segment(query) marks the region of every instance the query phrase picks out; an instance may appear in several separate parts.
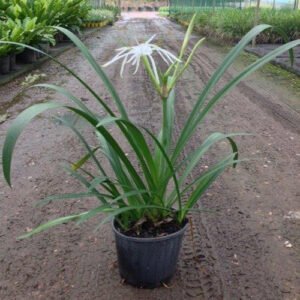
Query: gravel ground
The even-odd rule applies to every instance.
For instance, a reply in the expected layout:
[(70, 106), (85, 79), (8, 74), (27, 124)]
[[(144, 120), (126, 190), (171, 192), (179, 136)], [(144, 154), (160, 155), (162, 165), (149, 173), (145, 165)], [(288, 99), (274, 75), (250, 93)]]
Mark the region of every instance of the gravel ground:
[[(79, 184), (66, 175), (62, 167), (66, 161), (75, 161), (84, 153), (74, 136), (47, 115), (37, 118), (29, 125), (19, 141), (13, 161), (13, 190), (9, 189), (0, 177), (0, 299), (124, 299), (257, 299), (286, 299), (291, 300), (300, 299), (299, 202), (300, 116), (290, 103), (298, 103), (299, 93), (290, 86), (280, 84), (272, 78), (257, 74), (241, 84), (220, 103), (203, 124), (186, 150), (186, 154), (211, 132), (253, 132), (256, 136), (237, 139), (243, 157), (251, 157), (259, 159), (241, 165), (235, 170), (228, 170), (213, 186), (199, 203), (199, 207), (214, 211), (193, 216), (193, 230), (187, 231), (177, 272), (169, 286), (153, 290), (135, 289), (121, 282), (118, 274), (114, 242), (109, 224), (94, 234), (93, 229), (99, 220), (93, 220), (78, 227), (68, 224), (38, 235), (29, 240), (15, 241), (18, 235), (48, 219), (93, 207), (96, 202), (92, 199), (51, 204), (43, 208), (33, 208), (35, 201), (47, 195), (81, 190)], [(144, 40), (156, 33), (156, 41), (175, 52), (183, 40), (184, 32), (181, 27), (167, 20), (148, 13), (144, 19), (134, 14), (127, 14), (113, 26), (95, 33), (85, 41), (100, 64), (110, 59), (114, 49), (128, 43), (135, 43), (135, 39)], [(160, 119), (160, 105), (159, 100), (149, 85), (145, 72), (141, 70), (133, 77), (126, 71), (120, 80), (118, 66), (113, 66), (107, 69), (109, 76), (118, 88), (132, 118), (137, 122), (156, 130)], [(177, 134), (198, 93), (224, 56), (224, 49), (208, 43), (198, 53), (188, 72), (177, 87), (177, 107), (176, 130)], [(61, 97), (44, 90), (28, 90), (19, 95), (24, 77), (0, 87), (1, 108), (6, 108), (10, 118), (0, 126), (0, 144), (2, 144), (7, 128), (18, 113), (30, 105), (48, 99), (65, 102)], [(44, 64), (38, 71), (47, 74), (46, 82), (60, 84), (70, 89), (93, 109), (100, 112), (99, 107), (81, 86), (60, 67), (50, 62)], [(107, 94), (92, 71), (83, 61), (76, 49), (72, 49), (60, 56), (60, 60), (73, 68), (109, 101)], [(204, 169), (229, 146), (222, 144), (214, 148), (191, 177)], [(233, 76), (244, 64), (241, 60), (227, 72), (220, 85)], [(88, 135), (91, 144), (95, 139), (83, 124), (80, 129)], [(58, 115), (65, 113), (57, 110)]]

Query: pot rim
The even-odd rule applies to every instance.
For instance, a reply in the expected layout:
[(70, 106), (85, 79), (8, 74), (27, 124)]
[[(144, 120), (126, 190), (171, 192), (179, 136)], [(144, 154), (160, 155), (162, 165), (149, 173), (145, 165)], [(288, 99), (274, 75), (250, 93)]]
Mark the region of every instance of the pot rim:
[(139, 237), (131, 237), (124, 234), (117, 230), (114, 223), (115, 223), (115, 219), (114, 217), (111, 223), (112, 228), (115, 234), (119, 236), (124, 239), (130, 240), (136, 242), (142, 243), (147, 242), (153, 242), (164, 241), (172, 238), (176, 236), (180, 235), (184, 233), (189, 224), (188, 220), (185, 225), (179, 230), (173, 233), (169, 234), (165, 236), (159, 237), (151, 237), (147, 238)]

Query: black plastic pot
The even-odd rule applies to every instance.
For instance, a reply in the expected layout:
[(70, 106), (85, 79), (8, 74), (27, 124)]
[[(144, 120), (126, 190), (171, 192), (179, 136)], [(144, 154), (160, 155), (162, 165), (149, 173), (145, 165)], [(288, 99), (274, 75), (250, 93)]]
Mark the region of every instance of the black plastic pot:
[(153, 11), (155, 9), (149, 6), (145, 6), (145, 10), (148, 11)]
[(50, 49), (50, 44), (48, 43), (40, 43), (39, 46), (40, 49), (46, 53), (49, 53)]
[[(48, 54), (50, 50), (50, 47), (49, 43), (41, 43), (38, 45), (38, 49)], [(39, 53), (41, 52), (36, 52), (37, 58), (41, 58), (45, 55), (41, 53)]]
[(139, 238), (126, 236), (118, 231), (115, 225), (114, 221), (112, 225), (115, 234), (116, 246), (118, 258), (120, 276), (128, 283), (139, 288), (154, 288), (168, 282), (173, 276), (175, 272), (182, 241), (187, 225), (187, 223), (183, 228), (176, 232), (166, 236), (154, 238)]
[(24, 51), (17, 55), (17, 60), (21, 62), (21, 63), (30, 64), (31, 64), (37, 61), (36, 52), (30, 49), (26, 48)]
[(70, 40), (64, 33), (60, 32), (59, 32), (55, 35), (55, 39), (57, 43), (61, 43), (70, 42)]
[(10, 72), (10, 59), (9, 55), (4, 56), (0, 57), (0, 74), (6, 74)]
[(16, 54), (14, 53), (15, 54), (10, 54), (10, 70), (13, 71), (17, 70), (16, 58)]

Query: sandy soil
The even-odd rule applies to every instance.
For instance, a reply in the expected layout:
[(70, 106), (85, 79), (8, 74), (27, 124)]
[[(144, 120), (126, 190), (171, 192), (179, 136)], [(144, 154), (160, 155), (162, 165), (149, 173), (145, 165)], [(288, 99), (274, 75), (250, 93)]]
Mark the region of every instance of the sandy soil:
[[(300, 263), (299, 221), (292, 212), (300, 212), (299, 201), (300, 115), (285, 102), (299, 100), (299, 95), (289, 86), (284, 87), (271, 78), (262, 77), (259, 73), (238, 86), (211, 114), (196, 134), (186, 154), (210, 132), (253, 132), (256, 136), (238, 139), (243, 157), (259, 158), (241, 165), (235, 170), (229, 170), (214, 185), (200, 202), (199, 207), (214, 211), (193, 216), (193, 233), (187, 232), (177, 273), (169, 286), (153, 290), (141, 290), (122, 284), (118, 275), (114, 244), (110, 226), (106, 226), (96, 233), (92, 232), (98, 220), (94, 220), (79, 227), (69, 224), (36, 236), (30, 240), (16, 241), (18, 235), (48, 219), (93, 207), (95, 203), (93, 199), (55, 203), (42, 208), (32, 208), (37, 200), (51, 194), (81, 190), (79, 184), (66, 175), (62, 167), (66, 161), (74, 161), (84, 153), (73, 134), (51, 119), (47, 114), (34, 120), (23, 134), (18, 144), (13, 163), (13, 190), (8, 189), (1, 176), (0, 185), (0, 299), (124, 299), (263, 299), (299, 299), (300, 291), (299, 277)], [(175, 52), (183, 39), (184, 33), (181, 27), (163, 18), (133, 19), (127, 17), (113, 26), (97, 32), (85, 41), (100, 64), (106, 62), (112, 55), (114, 49), (122, 45), (145, 39), (156, 33), (156, 41)], [(160, 104), (142, 69), (132, 79), (127, 69), (124, 79), (120, 80), (118, 67), (114, 66), (108, 69), (108, 75), (122, 91), (121, 95), (131, 116), (138, 122), (155, 130), (159, 124), (160, 114)], [(208, 44), (200, 50), (190, 69), (177, 88), (178, 106), (176, 128), (177, 134), (185, 117), (197, 95), (224, 55), (224, 49)], [(0, 126), (0, 145), (11, 120), (21, 111), (33, 103), (51, 99), (66, 102), (62, 98), (44, 90), (28, 90), (18, 97), (22, 78), (0, 88), (1, 106), (7, 108), (10, 118)], [(63, 85), (85, 100), (91, 108), (100, 112), (99, 107), (81, 86), (61, 68), (52, 63), (46, 63), (39, 71), (48, 75), (45, 81)], [(107, 94), (90, 68), (85, 64), (77, 51), (73, 49), (60, 56), (60, 60), (72, 67), (108, 100)], [(200, 172), (228, 146), (221, 143), (205, 159), (196, 172)], [(241, 61), (227, 73), (221, 85), (242, 67)], [(93, 136), (83, 124), (77, 124), (89, 136), (90, 142), (94, 142)], [(286, 240), (293, 246), (285, 247)], [(57, 115), (65, 114), (58, 110)]]

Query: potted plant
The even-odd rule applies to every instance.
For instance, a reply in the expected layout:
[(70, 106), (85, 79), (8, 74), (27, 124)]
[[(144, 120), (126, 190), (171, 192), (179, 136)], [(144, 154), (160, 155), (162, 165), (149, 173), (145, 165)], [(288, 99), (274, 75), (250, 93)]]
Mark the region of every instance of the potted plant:
[[(99, 222), (99, 226), (107, 222), (112, 222), (116, 241), (121, 276), (128, 282), (139, 287), (154, 287), (170, 279), (174, 272), (181, 242), (187, 223), (187, 213), (195, 211), (195, 205), (203, 194), (225, 169), (240, 162), (237, 146), (233, 138), (241, 133), (212, 133), (193, 151), (186, 158), (181, 154), (195, 131), (215, 105), (244, 78), (277, 56), (300, 44), (300, 40), (290, 42), (277, 48), (265, 56), (256, 60), (214, 93), (210, 93), (247, 44), (257, 35), (272, 26), (260, 25), (254, 28), (232, 49), (204, 87), (188, 116), (179, 136), (174, 136), (173, 129), (176, 99), (174, 89), (177, 82), (189, 65), (195, 53), (205, 39), (198, 41), (188, 55), (187, 51), (189, 40), (193, 29), (195, 18), (194, 16), (188, 28), (178, 57), (152, 43), (153, 37), (143, 44), (119, 49), (117, 54), (106, 66), (122, 60), (121, 75), (126, 63), (135, 64), (137, 70), (139, 65), (143, 65), (155, 89), (161, 98), (162, 110), (162, 121), (161, 130), (157, 133), (136, 124), (130, 119), (118, 93), (102, 69), (85, 46), (72, 32), (60, 27), (55, 28), (69, 37), (80, 50), (88, 62), (102, 81), (109, 92), (119, 112), (115, 113), (109, 103), (104, 101), (100, 95), (81, 77), (53, 58), (57, 62), (76, 78), (83, 87), (87, 89), (105, 112), (105, 116), (99, 116), (78, 98), (62, 87), (48, 84), (37, 84), (36, 87), (49, 88), (67, 97), (73, 105), (50, 102), (36, 104), (23, 111), (14, 121), (8, 131), (3, 148), (3, 172), (7, 183), (11, 186), (11, 163), (14, 147), (23, 129), (33, 118), (49, 109), (63, 108), (70, 111), (87, 123), (98, 139), (99, 145), (91, 147), (83, 135), (68, 119), (60, 118), (61, 122), (72, 130), (77, 135), (87, 153), (69, 167), (68, 172), (80, 181), (84, 188), (83, 192), (49, 196), (39, 203), (45, 205), (52, 201), (64, 199), (95, 197), (99, 200), (99, 205), (85, 212), (62, 217), (38, 226), (19, 238), (25, 238), (60, 224), (72, 221), (79, 224), (99, 214), (106, 215)], [(227, 139), (231, 153), (213, 165), (190, 182), (188, 176), (198, 164), (205, 153), (216, 143)], [(158, 70), (153, 54), (159, 55), (168, 65), (166, 71)], [(112, 135), (108, 127), (116, 127), (122, 136), (120, 141), (117, 136)], [(91, 161), (95, 172), (85, 169), (87, 161)], [(124, 150), (129, 148), (134, 161), (129, 159)], [(108, 170), (103, 165), (104, 161), (108, 162)]]
[[(7, 31), (7, 35), (6, 40), (12, 42), (19, 42), (17, 43), (23, 42), (23, 28), (17, 25), (12, 19), (8, 18), (3, 24), (5, 27)], [(22, 52), (23, 48), (18, 46), (12, 45), (10, 45), (9, 58), (10, 56), (10, 70), (12, 71), (17, 70), (16, 57), (18, 53)]]
[[(11, 51), (12, 46), (7, 44), (3, 44), (1, 45), (0, 46), (0, 74), (5, 74), (9, 73), (10, 69), (10, 57), (9, 55)], [(7, 42), (8, 38), (9, 32), (7, 28), (3, 22), (0, 22), (0, 40), (6, 40)]]
[(10, 72), (10, 55), (9, 57), (10, 50), (10, 46), (6, 45), (1, 45), (0, 48), (0, 74), (6, 74)]

